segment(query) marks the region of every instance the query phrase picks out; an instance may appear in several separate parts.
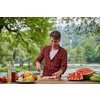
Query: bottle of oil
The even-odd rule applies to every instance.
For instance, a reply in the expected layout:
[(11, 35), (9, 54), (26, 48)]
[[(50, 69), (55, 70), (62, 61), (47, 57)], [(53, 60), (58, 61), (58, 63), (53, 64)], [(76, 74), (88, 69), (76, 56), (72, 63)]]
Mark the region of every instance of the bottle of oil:
[(12, 81), (12, 70), (10, 60), (9, 62), (7, 75), (7, 83), (11, 83)]

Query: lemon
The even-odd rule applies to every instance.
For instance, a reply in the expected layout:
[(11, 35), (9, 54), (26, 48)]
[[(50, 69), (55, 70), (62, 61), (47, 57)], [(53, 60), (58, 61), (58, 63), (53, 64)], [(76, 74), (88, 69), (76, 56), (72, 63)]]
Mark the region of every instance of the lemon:
[(28, 77), (32, 75), (32, 73), (28, 71), (26, 71), (24, 75), (26, 77)]
[(34, 81), (34, 78), (31, 76), (29, 76), (25, 78), (27, 82), (28, 81)]

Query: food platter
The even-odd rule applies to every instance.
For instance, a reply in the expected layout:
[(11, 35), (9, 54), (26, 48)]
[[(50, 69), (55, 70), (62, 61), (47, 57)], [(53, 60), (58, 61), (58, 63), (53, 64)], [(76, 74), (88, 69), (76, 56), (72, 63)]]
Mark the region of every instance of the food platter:
[(16, 80), (16, 82), (24, 84), (35, 83), (37, 81), (22, 81)]

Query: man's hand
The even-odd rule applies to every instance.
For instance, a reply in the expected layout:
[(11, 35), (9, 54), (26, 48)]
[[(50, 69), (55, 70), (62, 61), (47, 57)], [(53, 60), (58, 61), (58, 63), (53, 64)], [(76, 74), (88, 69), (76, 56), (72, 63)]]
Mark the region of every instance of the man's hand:
[(51, 75), (54, 76), (56, 77), (54, 78), (60, 78), (60, 77), (63, 72), (64, 71), (60, 70)]
[(40, 72), (42, 69), (42, 67), (40, 63), (38, 62), (36, 62), (36, 70)]

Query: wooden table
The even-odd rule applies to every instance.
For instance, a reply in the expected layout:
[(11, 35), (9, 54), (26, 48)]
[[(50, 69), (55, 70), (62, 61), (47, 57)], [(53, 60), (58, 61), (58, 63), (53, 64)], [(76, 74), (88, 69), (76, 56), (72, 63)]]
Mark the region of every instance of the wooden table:
[[(58, 80), (37, 80), (37, 81), (30, 84), (100, 84), (100, 82), (94, 82), (90, 80), (76, 81), (69, 81), (66, 79), (62, 79)], [(0, 81), (0, 84), (21, 84), (16, 82), (8, 83), (1, 83)], [(25, 82), (25, 84), (26, 84), (26, 83)]]

